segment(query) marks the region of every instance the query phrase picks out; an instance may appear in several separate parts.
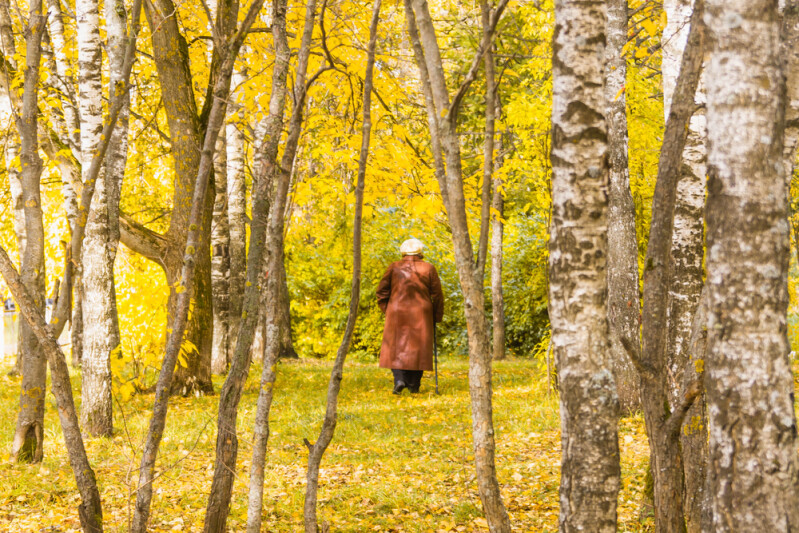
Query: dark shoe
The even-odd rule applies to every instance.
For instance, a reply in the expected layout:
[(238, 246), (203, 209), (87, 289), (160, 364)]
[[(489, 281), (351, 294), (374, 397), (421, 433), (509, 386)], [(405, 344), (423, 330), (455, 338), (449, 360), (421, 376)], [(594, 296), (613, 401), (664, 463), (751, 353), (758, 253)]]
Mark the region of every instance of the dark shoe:
[(402, 391), (406, 388), (406, 384), (402, 381), (398, 381), (395, 385), (393, 390), (393, 394), (398, 395), (400, 395)]
[(420, 392), (418, 387), (416, 388), (410, 388), (410, 387), (408, 388), (411, 394), (419, 394), (419, 392)]

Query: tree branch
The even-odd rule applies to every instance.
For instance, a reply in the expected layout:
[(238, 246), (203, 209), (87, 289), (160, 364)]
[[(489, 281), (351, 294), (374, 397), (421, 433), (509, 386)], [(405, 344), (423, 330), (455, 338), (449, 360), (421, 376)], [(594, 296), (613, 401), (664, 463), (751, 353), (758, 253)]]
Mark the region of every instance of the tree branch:
[(484, 34), (478, 49), (477, 53), (473, 59), (469, 70), (464, 80), (452, 100), (450, 104), (447, 117), (451, 124), (454, 131), (458, 115), (461, 102), (473, 81), (476, 79), (476, 75), (484, 55), (492, 43), (498, 22), (502, 14), (508, 3), (508, 0), (500, 0), (499, 4), (493, 11), (488, 21), (488, 27)]

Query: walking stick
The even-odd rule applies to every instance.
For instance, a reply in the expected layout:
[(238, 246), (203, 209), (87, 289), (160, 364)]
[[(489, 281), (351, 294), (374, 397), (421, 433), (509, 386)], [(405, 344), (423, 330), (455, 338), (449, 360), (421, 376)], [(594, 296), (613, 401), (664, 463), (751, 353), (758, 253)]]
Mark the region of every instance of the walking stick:
[(435, 379), (435, 391), (436, 395), (439, 395), (438, 381), (437, 358), (437, 340), (436, 325), (434, 321), (434, 357)]

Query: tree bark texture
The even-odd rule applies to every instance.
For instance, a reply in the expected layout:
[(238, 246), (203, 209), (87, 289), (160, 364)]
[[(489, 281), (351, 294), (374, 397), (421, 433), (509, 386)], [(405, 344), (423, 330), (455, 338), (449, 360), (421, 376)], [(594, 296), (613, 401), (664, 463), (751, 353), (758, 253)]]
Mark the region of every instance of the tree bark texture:
[(786, 108), (784, 154), (786, 169), (786, 177), (790, 182), (792, 178), (799, 141), (799, 3), (795, 0), (786, 0), (783, 12), (782, 37), (782, 48), (783, 68), (786, 78)]
[[(167, 307), (169, 324), (175, 317), (178, 295), (176, 290), (180, 283), (186, 237), (190, 229), (188, 220), (190, 215), (194, 185), (200, 162), (204, 135), (213, 99), (208, 97), (202, 113), (198, 114), (193, 92), (193, 84), (187, 44), (179, 28), (176, 17), (168, 15), (175, 12), (175, 6), (171, 0), (157, 0), (146, 4), (146, 13), (152, 33), (153, 56), (158, 73), (171, 140), (172, 154), (175, 170), (175, 193), (169, 227), (163, 236), (129, 220), (121, 224), (122, 240), (128, 247), (160, 265), (164, 269), (170, 292)], [(186, 351), (172, 382), (172, 394), (213, 393), (211, 378), (211, 358), (213, 329), (210, 239), (214, 197), (207, 194), (202, 219), (198, 227), (202, 229), (198, 249), (205, 250), (197, 256), (194, 296), (195, 302), (188, 330), (188, 339), (195, 348)], [(209, 85), (216, 83), (211, 79)]]
[[(42, 163), (38, 151), (38, 87), (40, 75), (41, 44), (45, 21), (41, 0), (33, 0), (30, 4), (29, 19), (25, 34), (26, 52), (21, 113), (15, 116), (16, 125), (21, 139), (20, 158), (22, 195), (25, 223), (25, 246), (22, 255), (22, 281), (32, 300), (32, 306), (42, 313), (44, 309), (45, 287), (44, 237), (40, 190)], [(44, 421), (44, 403), (46, 388), (46, 360), (33, 329), (26, 321), (20, 321), (20, 327), (22, 380), (20, 394), (20, 408), (12, 445), (12, 459), (22, 462), (41, 462), (43, 455)]]
[[(66, 39), (60, 0), (48, 0), (48, 27), (52, 51), (52, 71), (48, 81), (60, 95), (63, 111), (63, 120), (59, 121), (59, 145), (53, 154), (48, 153), (48, 157), (57, 161), (61, 171), (62, 183), (62, 192), (64, 199), (64, 209), (71, 233), (75, 235), (79, 217), (79, 195), (82, 188), (80, 160), (80, 125), (77, 94), (75, 92), (76, 85), (67, 56), (68, 48)], [(71, 350), (72, 365), (76, 367), (80, 366), (80, 350)], [(69, 312), (71, 316), (73, 310), (72, 293), (75, 287), (69, 286)], [(77, 257), (70, 269), (75, 269), (81, 257)], [(69, 148), (70, 155), (64, 156), (61, 148)], [(43, 144), (43, 149), (47, 152), (47, 144)], [(54, 136), (50, 134), (51, 144)], [(80, 334), (80, 328), (75, 334)]]
[[(86, 183), (91, 161), (99, 143), (103, 125), (103, 101), (101, 72), (102, 62), (98, 0), (76, 0), (78, 71), (78, 107), (80, 127), (80, 159), (82, 172), (81, 181)], [(101, 394), (101, 388), (105, 388), (106, 377), (110, 372), (107, 361), (103, 363), (101, 354), (96, 349), (92, 355), (94, 360), (83, 363), (84, 346), (84, 316), (83, 255), (76, 256), (72, 323), (72, 348), (83, 369), (83, 380), (91, 393), (85, 409), (82, 402), (81, 412), (82, 424), (89, 425), (91, 433), (95, 430), (93, 418), (97, 418), (96, 428), (102, 433), (105, 422), (100, 420), (104, 417), (103, 409), (90, 400), (95, 392)], [(89, 222), (80, 220), (76, 223), (86, 225), (85, 232), (91, 245), (98, 245), (97, 235), (105, 220), (98, 221), (96, 213), (88, 212)], [(96, 188), (95, 210), (100, 203), (100, 210), (104, 212), (106, 203), (104, 179), (104, 174), (101, 170)], [(90, 256), (89, 260), (93, 276), (98, 274), (98, 259)], [(95, 303), (102, 299), (95, 293), (93, 297)]]
[(469, 376), (473, 442), (478, 490), (491, 533), (510, 532), (509, 518), (500, 494), (495, 465), (495, 444), (493, 422), (489, 329), (484, 310), (483, 272), (477, 271), (481, 261), (475, 261), (466, 215), (459, 140), (456, 129), (459, 106), (466, 92), (474, 79), (485, 52), (492, 43), (496, 26), (507, 3), (503, 0), (492, 10), (488, 29), (484, 32), (478, 50), (465, 77), (451, 101), (435, 30), (426, 0), (413, 0), (412, 8), (418, 35), (409, 20), (412, 40), (421, 42), (422, 54), (415, 52), (421, 75), (427, 78), (422, 82), (430, 85), (435, 111), (428, 120), (440, 142), (446, 164), (445, 173), (439, 174), (443, 180), (439, 182), (451, 227), (454, 252), (460, 285), (464, 296), (464, 308), (467, 324), (470, 363)]
[[(253, 446), (249, 486), (247, 532), (252, 533), (260, 531), (261, 517), (263, 501), (264, 465), (269, 434), (269, 414), (271, 407), (275, 377), (275, 365), (279, 355), (280, 344), (279, 300), (280, 276), (276, 274), (283, 265), (283, 238), (285, 218), (285, 210), (293, 165), (302, 129), (303, 113), (307, 88), (307, 71), (311, 46), (311, 40), (316, 17), (316, 0), (309, 0), (306, 5), (303, 31), (298, 56), (294, 82), (294, 103), (283, 154), (279, 164), (273, 172), (276, 180), (274, 194), (269, 211), (269, 218), (266, 233), (266, 246), (269, 260), (266, 267), (267, 319), (264, 334), (266, 346), (254, 427)], [(278, 46), (276, 33), (276, 53), (285, 54), (282, 43)], [(275, 104), (270, 100), (270, 110)]]
[(363, 85), (363, 106), (362, 143), (360, 147), (353, 222), (353, 268), (350, 305), (345, 329), (332, 370), (328, 386), (325, 415), (319, 437), (312, 445), (306, 438), (305, 443), (309, 451), (304, 508), (304, 525), (306, 533), (318, 533), (319, 529), (317, 515), (317, 495), (319, 479), (319, 471), (323, 455), (333, 438), (337, 421), (337, 406), (346, 356), (351, 344), (360, 305), (361, 265), (361, 245), (363, 202), (366, 172), (372, 123), (371, 114), (371, 96), (373, 88), (373, 74), (381, 0), (374, 0), (370, 25), (366, 64)]
[[(242, 129), (245, 122), (244, 104), (234, 104), (228, 111), (228, 121), (226, 129), (227, 189), (227, 210), (229, 229), (229, 268), (228, 307), (229, 360), (233, 359), (241, 316), (247, 273), (246, 226), (246, 183), (245, 179), (246, 157), (246, 139)], [(243, 85), (248, 77), (247, 66), (243, 64), (234, 71), (232, 81), (233, 89), (240, 88), (239, 94), (243, 94)]]
[(605, 71), (605, 87), (609, 169), (607, 260), (608, 294), (607, 312), (610, 332), (610, 345), (609, 360), (613, 370), (621, 413), (630, 413), (639, 409), (641, 405), (639, 379), (635, 368), (621, 342), (621, 338), (636, 338), (640, 327), (640, 305), (638, 267), (638, 244), (636, 232), (635, 207), (630, 187), (628, 157), (628, 134), (626, 110), (626, 87), (627, 59), (622, 50), (627, 41), (628, 13), (628, 0), (607, 0), (607, 41)]
[(706, 16), (710, 48), (707, 70), (708, 190), (708, 350), (705, 379), (709, 422), (709, 488), (712, 502), (714, 532), (795, 531), (799, 528), (799, 513), (794, 386), (788, 358), (789, 347), (786, 332), (788, 298), (787, 278), (789, 254), (788, 193), (784, 162), (785, 83), (780, 60), (780, 23), (776, 0), (742, 1), (709, 0)]
[[(502, 175), (495, 171), (493, 181), (493, 191), (491, 225), (491, 283), (492, 305), (492, 360), (501, 360), (506, 358), (505, 345), (506, 341), (502, 267), (503, 261), (504, 207), (504, 195)], [(503, 137), (500, 133), (497, 143), (498, 155), (495, 162), (496, 169), (501, 168), (503, 161), (502, 151), (503, 147)], [(497, 105), (498, 115), (501, 108)]]
[(689, 32), (681, 62), (680, 73), (675, 87), (664, 134), (653, 201), (652, 216), (644, 273), (643, 329), (640, 355), (632, 353), (641, 377), (641, 394), (650, 449), (650, 464), (654, 482), (655, 526), (657, 532), (685, 532), (683, 466), (679, 443), (680, 430), (685, 413), (696, 397), (695, 390), (685, 391), (679, 406), (672, 408), (669, 403), (668, 355), (668, 328), (663, 328), (668, 316), (669, 292), (673, 276), (671, 254), (678, 184), (682, 165), (682, 156), (688, 132), (688, 123), (695, 107), (694, 100), (701, 70), (703, 53), (702, 0), (696, 0), (689, 25)]
[[(687, 533), (712, 531), (712, 521), (709, 495), (707, 489), (708, 480), (707, 475), (708, 439), (706, 406), (703, 387), (699, 395), (686, 414), (680, 437), (680, 441), (684, 463), (685, 490), (684, 499), (684, 511), (686, 523)], [(682, 390), (689, 390), (693, 382), (702, 383), (704, 378), (704, 366), (706, 358), (707, 336), (707, 289), (703, 288), (698, 307), (694, 314), (690, 342), (688, 349), (690, 357), (683, 373)]]
[[(690, 345), (692, 326), (704, 283), (703, 266), (704, 244), (704, 215), (706, 160), (705, 140), (706, 136), (706, 121), (704, 111), (705, 98), (702, 75), (694, 99), (697, 107), (689, 122), (689, 130), (682, 156), (675, 208), (671, 255), (672, 267), (668, 316), (667, 363), (669, 386), (669, 400), (672, 411), (680, 402), (686, 385), (692, 381), (683, 374), (692, 375)], [(685, 485), (684, 508), (687, 532), (694, 533), (701, 531), (702, 501), (706, 479), (704, 462), (706, 458), (706, 421), (704, 417), (704, 397), (700, 397), (687, 416), (687, 426), (680, 436), (683, 457)], [(668, 0), (663, 3), (668, 22), (663, 34), (663, 70), (664, 111), (668, 115), (688, 36), (692, 6), (691, 0)]]
[(218, 134), (224, 123), (233, 67), (241, 45), (262, 7), (264, 0), (254, 0), (240, 26), (236, 31), (237, 5), (234, 0), (225, 8), (219, 6), (220, 12), (226, 12), (226, 21), (218, 24), (220, 37), (218, 62), (214, 64), (211, 78), (214, 82), (213, 90), (209, 98), (212, 102), (194, 187), (188, 226), (189, 230), (185, 250), (180, 284), (176, 290), (178, 296), (175, 315), (156, 389), (153, 411), (140, 465), (136, 505), (131, 530), (137, 533), (143, 533), (147, 530), (152, 494), (153, 470), (164, 428), (173, 375), (188, 323), (189, 306), (192, 299), (193, 283), (199, 258), (205, 255), (201, 242), (203, 238), (201, 224), (206, 212), (206, 200), (213, 168), (214, 156)]
[[(126, 95), (104, 162), (103, 169), (98, 177), (92, 206), (87, 220), (82, 262), (83, 266), (83, 335), (84, 349), (81, 360), (83, 381), (81, 411), (83, 428), (94, 436), (110, 436), (113, 432), (110, 358), (119, 355), (120, 340), (114, 279), (114, 264), (119, 236), (119, 199), (127, 158), (127, 133), (130, 95)], [(109, 98), (113, 95), (115, 85), (122, 82), (126, 35), (126, 14), (123, 2), (110, 0), (105, 3), (105, 13), (108, 57), (110, 69)], [(88, 170), (93, 154), (82, 151), (82, 166)], [(91, 110), (98, 113), (102, 122), (102, 110), (95, 102)], [(99, 28), (95, 35), (99, 45)], [(94, 117), (88, 123), (93, 127)], [(99, 60), (99, 48), (96, 54)]]
[(616, 531), (616, 503), (620, 480), (618, 437), (618, 404), (608, 341), (609, 331), (605, 298), (608, 284), (606, 272), (608, 199), (607, 194), (608, 164), (603, 62), (605, 51), (606, 2), (558, 1), (556, 5), (553, 68), (552, 199), (553, 205), (550, 235), (549, 292), (553, 349), (558, 365), (561, 396), (562, 456), (560, 494), (560, 531)]
[(215, 195), (212, 232), (211, 236), (212, 258), (212, 287), (214, 322), (213, 343), (211, 370), (213, 374), (224, 374), (227, 370), (229, 359), (230, 332), (229, 295), (230, 259), (229, 252), (230, 236), (228, 214), (228, 204), (226, 131), (223, 127), (217, 140), (214, 163), (214, 175)]
[[(252, 225), (247, 258), (247, 281), (244, 288), (244, 304), (233, 357), (228, 375), (220, 393), (214, 476), (206, 510), (204, 532), (224, 532), (230, 504), (238, 450), (237, 425), (237, 411), (243, 388), (249, 373), (254, 335), (260, 320), (260, 316), (266, 233), (268, 218), (270, 192), (277, 165), (277, 157), (283, 122), (290, 57), (286, 27), (287, 0), (274, 0), (273, 5), (272, 31), (275, 48), (275, 54), (269, 110), (264, 129), (259, 131), (257, 166), (253, 187)], [(256, 521), (256, 531), (260, 526), (260, 506), (253, 515), (248, 504), (248, 530), (252, 522)], [(263, 462), (258, 469), (263, 483)], [(251, 478), (257, 467), (254, 462), (251, 466)], [(268, 436), (268, 424), (265, 429)]]

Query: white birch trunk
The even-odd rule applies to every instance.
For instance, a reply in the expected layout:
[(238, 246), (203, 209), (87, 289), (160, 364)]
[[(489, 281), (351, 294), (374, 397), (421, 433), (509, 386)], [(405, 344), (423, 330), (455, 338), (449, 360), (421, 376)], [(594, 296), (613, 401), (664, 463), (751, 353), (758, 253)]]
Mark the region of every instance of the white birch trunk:
[[(247, 257), (246, 244), (246, 185), (245, 178), (246, 156), (246, 140), (241, 127), (245, 120), (243, 101), (241, 105), (233, 105), (229, 106), (226, 130), (227, 170), (227, 208), (229, 228), (229, 319), (228, 331), (231, 339), (237, 338), (242, 311), (244, 290), (246, 278), (246, 261)], [(232, 82), (232, 89), (240, 88), (247, 78), (246, 62), (242, 61), (239, 68), (234, 71)], [(230, 342), (231, 357), (235, 347), (235, 342)], [(237, 101), (244, 90), (238, 90), (236, 96)], [(247, 49), (243, 48), (241, 53), (246, 57)]]
[(558, 0), (556, 4), (553, 67), (552, 219), (550, 237), (550, 305), (553, 349), (558, 363), (561, 398), (562, 458), (560, 492), (560, 531), (615, 532), (617, 498), (620, 480), (618, 437), (618, 401), (609, 353), (609, 331), (605, 301), (607, 286), (606, 264), (607, 248), (608, 170), (604, 70), (606, 9), (604, 1)]
[(228, 215), (227, 186), (226, 133), (224, 127), (220, 132), (217, 140), (214, 161), (214, 178), (215, 196), (211, 239), (212, 255), (212, 269), (211, 273), (213, 305), (213, 339), (211, 363), (211, 372), (218, 375), (226, 372), (229, 361), (230, 346), (232, 339), (229, 335), (229, 241), (230, 237)]
[(794, 384), (788, 357), (787, 323), (789, 238), (787, 181), (784, 175), (784, 79), (781, 69), (779, 20), (776, 0), (708, 0), (705, 18), (710, 47), (706, 81), (708, 106), (707, 110), (709, 190), (707, 205), (708, 235), (708, 350), (705, 379), (709, 422), (709, 484), (714, 532), (787, 532), (799, 529), (799, 513)]
[[(118, 205), (118, 195), (114, 190), (121, 179), (115, 172), (124, 173), (124, 160), (121, 168), (108, 166), (109, 162), (115, 163), (113, 152), (118, 148), (112, 140), (104, 171), (100, 171), (88, 218), (82, 252), (82, 273), (77, 290), (82, 290), (83, 297), (81, 315), (83, 330), (81, 358), (82, 380), (81, 425), (92, 436), (110, 436), (113, 431), (110, 360), (111, 354), (119, 345), (113, 278), (113, 265), (117, 243), (110, 240), (115, 196)], [(103, 120), (101, 73), (102, 61), (99, 27), (99, 4), (97, 0), (78, 0), (76, 5), (78, 25), (79, 96), (82, 179), (86, 181), (90, 164), (99, 143)], [(106, 0), (106, 13), (109, 34), (109, 50), (121, 51), (115, 2)], [(119, 77), (120, 61), (111, 60), (112, 76)], [(121, 28), (124, 33), (124, 17)]]

